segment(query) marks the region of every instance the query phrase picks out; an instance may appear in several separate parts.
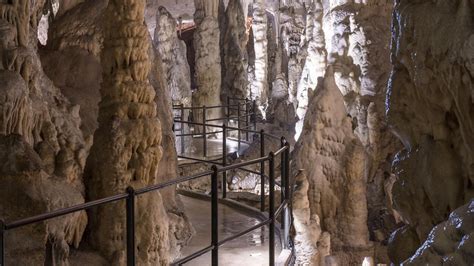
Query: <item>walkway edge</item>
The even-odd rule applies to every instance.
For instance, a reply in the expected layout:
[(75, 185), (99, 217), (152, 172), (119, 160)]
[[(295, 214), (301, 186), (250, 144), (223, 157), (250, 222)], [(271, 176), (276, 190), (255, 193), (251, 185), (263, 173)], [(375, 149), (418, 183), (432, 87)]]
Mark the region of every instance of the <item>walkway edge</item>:
[[(268, 219), (268, 215), (263, 213), (258, 209), (247, 205), (232, 199), (225, 199), (219, 198), (219, 203), (223, 204), (229, 207), (237, 210), (249, 216), (260, 220), (261, 221)], [(202, 200), (211, 201), (211, 196), (207, 194), (201, 192), (197, 192), (183, 189), (176, 189), (177, 193), (181, 195)], [(282, 244), (282, 249), (280, 253), (277, 258), (278, 265), (282, 266), (291, 264), (293, 254), (292, 250), (284, 249)], [(275, 221), (275, 230), (281, 242), (282, 241), (281, 236), (280, 223), (277, 221)]]

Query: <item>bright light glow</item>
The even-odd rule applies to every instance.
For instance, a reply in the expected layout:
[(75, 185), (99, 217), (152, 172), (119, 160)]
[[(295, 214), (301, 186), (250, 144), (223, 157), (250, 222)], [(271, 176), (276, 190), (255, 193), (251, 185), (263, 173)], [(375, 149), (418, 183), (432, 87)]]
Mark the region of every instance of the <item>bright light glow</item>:
[(371, 257), (365, 257), (362, 263), (362, 266), (375, 266), (375, 263), (373, 258)]

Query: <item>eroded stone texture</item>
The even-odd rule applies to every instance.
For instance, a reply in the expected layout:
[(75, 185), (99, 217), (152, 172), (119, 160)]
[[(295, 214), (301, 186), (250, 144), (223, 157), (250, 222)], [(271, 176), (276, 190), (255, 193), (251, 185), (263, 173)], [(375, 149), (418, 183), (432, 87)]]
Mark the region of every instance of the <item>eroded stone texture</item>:
[(429, 234), (426, 240), (416, 252), (416, 253), (401, 265), (438, 265), (442, 264), (459, 265), (471, 265), (474, 260), (474, 203), (474, 199), (471, 199), (469, 203), (457, 209), (449, 215), (449, 219), (434, 227)]
[[(364, 150), (359, 140), (352, 131), (352, 123), (346, 112), (342, 95), (335, 82), (333, 69), (329, 67), (326, 72), (324, 83), (317, 88), (314, 96), (311, 100), (310, 109), (306, 115), (303, 133), (293, 152), (294, 168), (305, 172), (299, 175), (297, 181), (299, 185), (295, 193), (300, 196), (295, 198), (295, 209), (297, 227), (302, 228), (296, 238), (304, 239), (297, 252), (303, 255), (297, 258), (301, 263), (310, 262), (318, 265), (327, 253), (348, 253), (367, 250), (371, 247), (367, 225), (366, 178), (364, 174)], [(363, 258), (349, 258), (340, 256), (340, 264), (360, 263)], [(319, 238), (323, 236), (324, 231), (331, 242), (325, 241), (317, 245)], [(305, 249), (308, 241), (312, 241), (307, 250), (300, 250)]]
[(297, 108), (296, 113), (299, 119), (299, 123), (295, 125), (297, 134), (294, 139), (298, 139), (302, 128), (305, 114), (308, 107), (308, 101), (310, 97), (309, 92), (315, 89), (318, 83), (318, 79), (324, 76), (326, 65), (326, 52), (324, 34), (322, 25), (323, 21), (323, 7), (321, 1), (314, 1), (308, 9), (306, 20), (306, 42), (303, 48), (306, 53), (306, 58), (304, 61), (304, 65), (297, 88), (296, 94)]
[[(50, 81), (43, 72), (36, 48), (37, 42), (37, 28), (44, 1), (19, 1), (9, 2), (1, 1), (0, 6), (0, 161), (0, 217), (9, 222), (84, 202), (82, 178), (82, 174), (88, 150), (88, 147), (79, 128), (81, 121), (79, 114), (79, 106), (72, 105)], [(78, 246), (87, 223), (87, 217), (84, 211), (74, 214), (10, 232), (7, 237), (6, 262), (13, 265), (58, 264), (67, 264), (69, 255), (69, 245)]]
[(160, 7), (156, 15), (157, 25), (154, 35), (154, 43), (163, 64), (163, 70), (165, 74), (167, 86), (167, 90), (171, 93), (171, 97), (174, 104), (182, 104), (188, 107), (191, 106), (191, 81), (189, 65), (188, 65), (186, 57), (186, 46), (184, 42), (178, 38), (176, 29), (177, 27), (176, 20), (164, 7)]
[(103, 17), (103, 13), (108, 1), (104, 0), (86, 1), (70, 8), (65, 16), (57, 16), (49, 26), (47, 47), (40, 49), (41, 60), (45, 71), (48, 76), (61, 91), (72, 103), (81, 106), (79, 113), (81, 117), (81, 128), (85, 137), (88, 141), (92, 141), (93, 134), (97, 127), (98, 105), (100, 98), (100, 84), (102, 80), (100, 60), (99, 55), (103, 45), (103, 40), (101, 24)]
[(252, 24), (253, 42), (254, 57), (253, 64), (253, 79), (251, 85), (251, 96), (252, 100), (256, 100), (262, 114), (264, 116), (266, 107), (268, 104), (269, 90), (267, 81), (268, 69), (268, 55), (267, 46), (268, 42), (267, 37), (267, 16), (265, 6), (265, 1), (261, 0), (256, 0), (253, 5), (253, 20)]
[[(3, 219), (9, 222), (82, 203), (84, 202), (83, 187), (72, 185), (59, 176), (51, 176), (43, 170), (43, 163), (37, 152), (20, 135), (12, 134), (7, 136), (0, 134), (0, 196), (1, 200), (0, 215)], [(87, 214), (83, 211), (29, 226), (19, 228), (6, 234), (6, 263), (13, 265), (39, 265), (46, 264), (67, 265), (71, 246), (78, 247), (87, 224)]]
[[(388, 121), (393, 131), (406, 147), (396, 157), (393, 164), (398, 180), (394, 183), (392, 191), (393, 205), (406, 223), (413, 227), (421, 242), (425, 241), (432, 227), (447, 218), (450, 212), (469, 201), (473, 197), (474, 165), (474, 114), (473, 73), (474, 35), (472, 22), (474, 5), (471, 1), (445, 1), (441, 2), (421, 1), (414, 3), (410, 1), (397, 1), (393, 18), (392, 60), (393, 66), (387, 94), (387, 111)], [(436, 232), (439, 228), (433, 234), (445, 234)], [(433, 237), (429, 235), (428, 242)], [(407, 258), (395, 258), (403, 260)]]
[[(165, 86), (160, 89), (166, 91), (171, 98), (173, 105), (182, 105), (186, 107), (192, 106), (191, 78), (190, 69), (186, 56), (186, 44), (178, 38), (176, 19), (171, 16), (171, 15), (164, 7), (160, 7), (156, 15), (156, 28), (154, 34), (154, 38), (153, 42), (159, 56), (159, 63), (164, 74), (163, 81)], [(176, 139), (178, 148), (184, 145), (190, 149), (193, 147), (192, 138), (186, 137)], [(185, 109), (181, 115), (181, 111), (175, 111), (175, 114), (169, 114), (170, 116), (179, 115), (186, 119), (189, 115), (189, 110)], [(185, 127), (184, 133), (189, 133), (187, 124), (177, 124), (178, 128)], [(169, 123), (174, 123), (171, 119)]]
[[(148, 31), (143, 22), (145, 0), (125, 1), (110, 1), (105, 11), (104, 48), (101, 58), (103, 77), (101, 93), (102, 99), (99, 106), (99, 126), (94, 136), (94, 143), (88, 161), (88, 196), (90, 200), (123, 193), (128, 186), (139, 188), (156, 183), (158, 167), (163, 154), (161, 124), (158, 118), (155, 101), (155, 92), (148, 79), (151, 63), (148, 56), (150, 44)], [(137, 198), (136, 215), (138, 221), (136, 229), (137, 263), (144, 265), (169, 264), (169, 223), (160, 193), (156, 192)], [(108, 261), (115, 265), (123, 265), (125, 261), (125, 202), (120, 202), (92, 210), (91, 229), (92, 245), (99, 250)]]
[(223, 33), (222, 47), (223, 51), (222, 64), (223, 73), (222, 88), (223, 95), (226, 96), (241, 98), (247, 98), (249, 95), (249, 85), (247, 73), (247, 54), (246, 47), (248, 39), (246, 20), (247, 16), (242, 5), (246, 1), (230, 1), (225, 14), (225, 30)]
[[(156, 93), (155, 101), (157, 105), (157, 116), (161, 123), (162, 137), (162, 144), (163, 152), (166, 156), (163, 155), (158, 166), (157, 182), (162, 182), (171, 180), (177, 178), (177, 158), (175, 144), (179, 145), (181, 143), (175, 143), (175, 138), (173, 130), (173, 116), (171, 91), (168, 88), (169, 81), (163, 73), (164, 64), (156, 46), (149, 49), (150, 58), (154, 58), (149, 77), (150, 82), (155, 89)], [(193, 233), (193, 229), (184, 213), (182, 204), (179, 197), (177, 197), (175, 187), (171, 187), (161, 191), (169, 222), (169, 237), (170, 255), (173, 260), (180, 256), (180, 250), (188, 241)], [(186, 148), (191, 150), (191, 143), (186, 143)]]
[[(216, 106), (221, 105), (221, 72), (220, 41), (220, 33), (218, 20), (219, 0), (195, 0), (196, 12), (195, 10), (194, 18), (196, 25), (196, 29), (194, 34), (195, 62), (195, 70), (197, 90), (193, 95), (193, 106), (199, 107), (204, 106)], [(221, 117), (222, 109), (210, 109), (206, 114), (208, 119), (217, 118)], [(202, 122), (202, 112), (197, 112), (193, 115), (196, 120)], [(217, 131), (213, 128), (210, 128), (209, 131)], [(198, 132), (201, 127), (196, 127)]]

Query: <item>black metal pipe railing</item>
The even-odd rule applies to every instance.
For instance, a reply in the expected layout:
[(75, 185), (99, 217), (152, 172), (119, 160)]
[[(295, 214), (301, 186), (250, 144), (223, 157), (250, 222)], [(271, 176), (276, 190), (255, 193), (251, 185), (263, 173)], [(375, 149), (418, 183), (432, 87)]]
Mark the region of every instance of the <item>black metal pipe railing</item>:
[(275, 263), (275, 208), (274, 203), (275, 205), (274, 199), (275, 199), (274, 195), (275, 169), (275, 157), (273, 152), (270, 152), (269, 159), (269, 217), (270, 221), (269, 228), (269, 262), (270, 266), (273, 266)]
[(213, 246), (212, 253), (212, 265), (218, 265), (218, 253), (219, 249), (218, 242), (218, 170), (216, 165), (212, 166), (211, 185), (212, 200), (211, 205), (211, 245)]
[(257, 229), (262, 227), (270, 223), (271, 219), (267, 219), (263, 221), (254, 226), (235, 234), (220, 241), (219, 241), (218, 245), (220, 246), (225, 244), (226, 243), (236, 239)]
[(191, 255), (174, 262), (172, 265), (182, 265), (200, 256), (205, 254), (213, 249), (214, 247), (215, 246), (211, 245), (207, 247), (195, 252)]
[(191, 157), (180, 155), (176, 156), (181, 159), (191, 160), (204, 163), (219, 164), (221, 164), (216, 161), (221, 160), (221, 158), (220, 158), (213, 160), (208, 160), (202, 159)]
[[(227, 162), (227, 152), (226, 141), (228, 132), (234, 128), (228, 127), (225, 123), (221, 126), (202, 123), (193, 123), (199, 126), (203, 126), (205, 132), (206, 126), (222, 128), (224, 140), (222, 157), (214, 160), (208, 160), (179, 156), (179, 157), (206, 163), (213, 163), (211, 170), (190, 176), (181, 177), (158, 184), (136, 189), (128, 187), (125, 193), (112, 196), (61, 209), (8, 223), (0, 220), (0, 266), (5, 266), (6, 233), (10, 230), (67, 215), (76, 212), (120, 201), (125, 201), (126, 213), (126, 243), (127, 265), (131, 266), (136, 265), (136, 251), (135, 228), (138, 221), (135, 220), (136, 198), (141, 195), (207, 176), (211, 176), (211, 245), (193, 253), (173, 263), (175, 265), (182, 265), (208, 252), (212, 251), (212, 266), (218, 265), (219, 246), (244, 235), (263, 226), (269, 225), (269, 259), (270, 265), (275, 265), (275, 232), (276, 216), (282, 215), (282, 224), (284, 224), (284, 231), (283, 244), (286, 249), (289, 245), (289, 229), (292, 223), (290, 214), (291, 208), (291, 190), (293, 186), (289, 179), (289, 155), (290, 147), (287, 141), (281, 138), (281, 148), (275, 152), (270, 152), (268, 157), (265, 153), (265, 139), (268, 135), (275, 139), (275, 136), (265, 133), (262, 129), (259, 133), (261, 143), (260, 158), (250, 160), (230, 165)], [(219, 173), (222, 173), (222, 182), (223, 198), (226, 197), (227, 182), (226, 177), (229, 170), (240, 170), (261, 175), (261, 212), (265, 211), (265, 179), (268, 179), (269, 187), (269, 205), (268, 218), (260, 223), (238, 233), (219, 241), (218, 228), (218, 181)], [(277, 183), (275, 173), (275, 157), (281, 155), (280, 171), (281, 175), (281, 188), (284, 198), (275, 212), (275, 187)], [(248, 165), (260, 164), (260, 172), (244, 168)], [(265, 164), (268, 160), (269, 175), (265, 176)], [(205, 114), (207, 107), (201, 107)], [(179, 106), (180, 111), (184, 110), (183, 106)], [(245, 130), (236, 128), (240, 131), (245, 132)], [(247, 130), (254, 133), (257, 131)], [(222, 163), (217, 162), (222, 159)]]
[[(223, 149), (222, 156), (222, 164), (225, 168), (227, 165), (227, 129), (226, 124), (223, 124), (223, 136), (222, 151)], [(222, 183), (222, 197), (225, 198), (226, 198), (227, 190), (227, 171), (225, 171), (223, 172)]]
[(127, 257), (127, 265), (136, 265), (136, 261), (135, 254), (136, 256), (135, 247), (135, 195), (135, 191), (133, 187), (127, 187), (127, 193), (128, 195), (126, 201), (126, 237), (127, 243), (126, 241)]
[[(261, 212), (265, 212), (265, 163), (263, 160), (260, 165), (260, 174), (261, 186), (260, 188), (261, 192), (260, 197), (261, 195), (260, 201), (261, 205), (260, 208)], [(263, 129), (260, 132), (260, 155), (261, 157), (265, 156), (265, 133)]]

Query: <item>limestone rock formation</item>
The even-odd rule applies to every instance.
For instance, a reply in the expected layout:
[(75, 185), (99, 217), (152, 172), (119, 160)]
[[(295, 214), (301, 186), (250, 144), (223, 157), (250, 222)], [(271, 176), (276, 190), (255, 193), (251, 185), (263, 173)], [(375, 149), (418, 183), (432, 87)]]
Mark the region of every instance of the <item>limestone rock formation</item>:
[[(312, 3), (307, 12), (306, 25), (306, 42), (303, 48), (306, 52), (306, 58), (304, 65), (296, 91), (297, 111), (296, 113), (299, 119), (299, 122), (296, 126), (296, 131), (301, 132), (304, 119), (308, 105), (308, 101), (310, 97), (309, 92), (316, 88), (318, 83), (318, 79), (324, 77), (324, 74), (326, 66), (326, 52), (324, 34), (322, 25), (323, 21), (323, 7), (321, 1), (317, 1)], [(298, 132), (294, 139), (300, 138)]]
[(253, 12), (252, 32), (253, 34), (253, 46), (254, 54), (253, 79), (251, 85), (251, 96), (252, 100), (256, 100), (262, 114), (264, 116), (266, 107), (268, 104), (269, 90), (267, 80), (268, 71), (267, 36), (267, 16), (265, 6), (265, 1), (261, 0), (254, 1)]
[[(103, 77), (101, 93), (102, 99), (99, 105), (99, 126), (94, 136), (94, 143), (88, 161), (88, 196), (90, 200), (123, 193), (128, 186), (138, 188), (156, 183), (158, 167), (163, 153), (162, 146), (161, 124), (157, 117), (155, 98), (155, 92), (148, 79), (151, 63), (148, 56), (150, 44), (148, 31), (144, 23), (145, 0), (135, 1), (110, 1), (105, 11), (104, 48), (101, 58)], [(140, 221), (137, 225), (137, 263), (145, 265), (167, 264), (169, 260), (169, 224), (160, 192), (145, 195), (137, 200), (136, 215)], [(92, 243), (110, 263), (117, 265), (125, 263), (125, 206), (124, 201), (106, 206), (102, 206), (91, 212), (91, 229)]]
[(438, 265), (442, 264), (463, 265), (470, 265), (474, 260), (474, 244), (473, 240), (474, 222), (474, 199), (471, 199), (469, 203), (457, 209), (449, 215), (448, 220), (434, 227), (425, 241), (412, 257), (405, 261), (402, 265)]
[[(73, 185), (60, 176), (49, 176), (44, 169), (44, 163), (38, 154), (25, 140), (21, 135), (11, 134), (7, 136), (0, 134), (0, 198), (1, 202), (0, 211), (0, 217), (9, 222), (67, 207), (84, 202), (83, 187)], [(43, 264), (52, 265), (67, 265), (70, 249), (69, 245), (78, 247), (87, 224), (87, 214), (83, 211), (33, 225), (24, 227), (7, 232), (5, 241), (6, 247), (6, 263), (12, 265), (39, 265)]]
[[(422, 243), (428, 237), (428, 242), (434, 235), (428, 235), (433, 226), (448, 218), (449, 213), (473, 198), (474, 166), (474, 114), (473, 73), (474, 35), (472, 22), (474, 3), (467, 1), (440, 2), (422, 1), (415, 3), (408, 1), (398, 1), (395, 6), (393, 19), (392, 60), (393, 66), (387, 94), (387, 116), (391, 129), (404, 145), (404, 149), (400, 151), (393, 163), (397, 179), (392, 188), (393, 205), (405, 222), (413, 228)], [(407, 258), (396, 258), (403, 261)]]
[[(220, 32), (218, 18), (219, 0), (195, 0), (196, 12), (195, 10), (194, 18), (196, 25), (196, 29), (194, 35), (194, 47), (196, 52), (195, 57), (195, 70), (197, 90), (193, 95), (193, 106), (201, 107), (202, 106), (214, 106), (221, 105), (221, 101), (220, 97), (221, 91), (221, 74), (220, 41)], [(208, 119), (217, 118), (221, 117), (221, 109), (213, 109), (208, 111), (207, 116)], [(202, 113), (196, 113), (195, 116), (196, 121), (201, 121)], [(209, 130), (215, 131), (214, 128)]]
[(162, 62), (167, 84), (168, 85), (166, 89), (170, 92), (174, 104), (182, 104), (187, 107), (191, 106), (191, 81), (189, 65), (188, 65), (186, 57), (186, 44), (178, 38), (176, 29), (177, 27), (176, 20), (164, 7), (160, 7), (156, 15), (156, 28), (154, 34), (154, 43)]
[(250, 95), (247, 72), (247, 54), (246, 47), (248, 39), (247, 30), (247, 14), (243, 12), (246, 8), (243, 5), (246, 1), (230, 1), (225, 14), (225, 32), (222, 33), (222, 67), (222, 91), (223, 95), (240, 98), (246, 98)]
[[(297, 246), (297, 253), (304, 254), (297, 259), (302, 263), (306, 261), (319, 264), (329, 250), (333, 254), (366, 251), (370, 248), (369, 236), (367, 224), (366, 181), (364, 173), (364, 150), (359, 140), (352, 131), (352, 125), (345, 108), (342, 95), (335, 82), (333, 70), (330, 66), (326, 72), (324, 83), (317, 88), (314, 96), (311, 100), (309, 111), (306, 115), (302, 136), (296, 145), (293, 155), (294, 164), (293, 169), (300, 170), (305, 173), (299, 175), (297, 181), (299, 185), (295, 193), (300, 196), (295, 197), (295, 223), (304, 226), (305, 230), (299, 230), (301, 235), (296, 237), (313, 241), (309, 251), (303, 250), (305, 245)], [(362, 258), (345, 258), (340, 255), (339, 260), (341, 264), (362, 262)], [(318, 238), (323, 237), (330, 237), (330, 249), (323, 244), (317, 245)]]
[[(0, 163), (0, 218), (9, 222), (84, 202), (82, 176), (89, 145), (85, 142), (80, 128), (79, 106), (72, 105), (44, 74), (37, 50), (37, 28), (44, 1), (2, 1), (0, 5), (0, 96)], [(49, 263), (67, 264), (69, 255), (69, 245), (78, 246), (87, 223), (87, 216), (83, 211), (33, 226), (21, 228), (9, 234), (6, 241), (7, 263), (16, 263), (25, 265)]]
[(280, 33), (281, 57), (282, 70), (288, 81), (289, 97), (289, 101), (292, 102), (295, 109), (297, 106), (296, 97), (298, 85), (304, 64), (304, 56), (300, 53), (302, 50), (302, 44), (304, 41), (306, 19), (305, 21), (306, 12), (305, 1), (298, 0), (296, 1), (282, 3), (279, 20), (280, 26)]
[[(182, 105), (186, 107), (192, 106), (191, 76), (190, 69), (187, 59), (186, 43), (178, 38), (176, 19), (172, 17), (170, 13), (163, 7), (160, 7), (156, 15), (156, 25), (153, 42), (159, 57), (156, 63), (161, 65), (160, 69), (165, 73), (163, 80), (164, 87), (159, 89), (165, 91), (171, 98), (173, 105)], [(192, 138), (186, 137), (184, 138), (177, 138), (177, 148), (184, 145), (190, 149), (193, 147)], [(186, 120), (189, 115), (189, 110), (183, 110), (183, 114), (179, 110), (169, 115), (183, 115)], [(185, 124), (178, 124), (177, 127), (185, 127), (184, 133), (189, 133), (189, 127)], [(168, 123), (173, 124), (172, 119)]]
[[(176, 147), (181, 144), (174, 140), (176, 139), (173, 130), (172, 92), (169, 88), (169, 80), (167, 75), (163, 75), (163, 70), (166, 66), (162, 59), (157, 46), (150, 47), (149, 56), (153, 59), (152, 68), (149, 75), (149, 79), (156, 92), (155, 101), (157, 105), (157, 116), (161, 123), (162, 142), (163, 154), (167, 155), (162, 157), (158, 166), (157, 182), (162, 182), (171, 180), (177, 177), (177, 164)], [(180, 256), (180, 249), (188, 242), (194, 231), (185, 214), (182, 204), (176, 194), (175, 186), (162, 190), (161, 193), (167, 213), (167, 217), (169, 220), (169, 236), (170, 255), (173, 260)], [(183, 83), (187, 83), (183, 79), (187, 76), (182, 74), (177, 76), (181, 78)], [(193, 143), (186, 143), (188, 149), (191, 149)], [(187, 88), (180, 87), (181, 91)]]
[(101, 22), (103, 18), (103, 12), (107, 4), (106, 0), (98, 1), (87, 1), (71, 7), (66, 16), (56, 16), (53, 22), (49, 25), (47, 45), (39, 50), (44, 70), (48, 76), (61, 91), (72, 103), (80, 106), (81, 128), (85, 138), (91, 141), (95, 130), (97, 129), (98, 104), (100, 99), (101, 68), (99, 55), (102, 49), (103, 41)]

